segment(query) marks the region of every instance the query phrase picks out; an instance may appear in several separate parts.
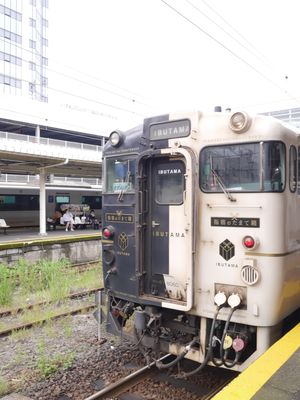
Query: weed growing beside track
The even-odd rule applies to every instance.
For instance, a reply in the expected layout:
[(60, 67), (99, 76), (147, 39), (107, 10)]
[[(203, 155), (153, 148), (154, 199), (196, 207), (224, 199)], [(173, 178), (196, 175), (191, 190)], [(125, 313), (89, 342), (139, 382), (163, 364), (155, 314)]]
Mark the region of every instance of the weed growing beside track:
[[(33, 305), (31, 309), (25, 309), (20, 312), (15, 311), (0, 318), (0, 329), (7, 329), (11, 325), (26, 323), (30, 324), (37, 320), (42, 321), (32, 330), (24, 329), (16, 330), (8, 337), (0, 338), (0, 397), (5, 394), (21, 388), (25, 382), (36, 381), (47, 378), (60, 371), (64, 371), (70, 368), (80, 355), (83, 344), (86, 346), (85, 352), (89, 347), (89, 343), (82, 344), (77, 341), (84, 340), (86, 326), (78, 328), (74, 321), (81, 321), (81, 316), (94, 326), (95, 323), (90, 311), (79, 314), (75, 317), (67, 316), (54, 321), (53, 316), (76, 308), (89, 307), (94, 301), (94, 295), (86, 295), (81, 298), (76, 297), (77, 293), (101, 286), (101, 262), (90, 263), (87, 269), (73, 267), (65, 259), (54, 262), (43, 261), (31, 265), (21, 260), (14, 268), (0, 264), (0, 291), (3, 295), (0, 304), (0, 311), (11, 309), (19, 310), (22, 306)], [(96, 338), (97, 331), (95, 327), (89, 334)], [(71, 294), (75, 296), (74, 300), (64, 298)], [(37, 301), (43, 304), (36, 305)]]
[(21, 259), (13, 268), (0, 263), (0, 311), (8, 307), (14, 308), (18, 308), (29, 304), (33, 304), (40, 301), (60, 301), (73, 292), (79, 290), (92, 288), (101, 284), (101, 262), (95, 263), (88, 269), (82, 273), (76, 267), (72, 267), (67, 259), (63, 259), (58, 261), (52, 261), (42, 260), (36, 263), (31, 264)]
[(13, 295), (16, 285), (16, 273), (14, 269), (9, 269), (6, 265), (2, 264), (0, 264), (0, 306), (6, 305), (10, 305), (11, 304), (13, 299)]

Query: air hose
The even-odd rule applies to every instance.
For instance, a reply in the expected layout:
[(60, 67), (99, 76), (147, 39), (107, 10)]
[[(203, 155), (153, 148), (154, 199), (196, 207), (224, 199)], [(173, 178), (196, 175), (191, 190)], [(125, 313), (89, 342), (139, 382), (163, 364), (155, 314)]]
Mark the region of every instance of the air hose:
[(156, 363), (156, 367), (160, 369), (164, 369), (172, 367), (182, 360), (194, 344), (198, 342), (198, 338), (194, 338), (185, 348), (183, 352), (177, 356), (174, 360), (169, 363), (165, 364), (160, 361), (157, 361)]
[(217, 317), (222, 306), (218, 306), (216, 309), (212, 323), (210, 333), (207, 353), (202, 363), (195, 369), (191, 371), (187, 372), (183, 372), (179, 377), (186, 378), (195, 374), (201, 371), (207, 364), (210, 360), (212, 356), (212, 349), (213, 349), (212, 345), (213, 339), (213, 335), (215, 328)]
[[(192, 371), (182, 373), (178, 376), (185, 378), (192, 375), (196, 374), (204, 368), (210, 360), (212, 356), (212, 349), (213, 335), (215, 328), (215, 326), (220, 309), (224, 306), (227, 300), (225, 294), (222, 292), (218, 292), (214, 298), (215, 302), (217, 305), (214, 315), (212, 323), (210, 332), (208, 350), (204, 360), (197, 368)], [(194, 338), (192, 342), (187, 346), (184, 351), (171, 362), (167, 364), (163, 364), (160, 362), (155, 363), (159, 369), (165, 368), (169, 368), (175, 365), (184, 358), (192, 346), (194, 344), (201, 341), (198, 338)]]
[(236, 355), (234, 360), (232, 363), (228, 363), (226, 359), (228, 353), (228, 349), (224, 355), (224, 345), (228, 330), (231, 319), (234, 312), (239, 306), (241, 302), (241, 299), (239, 295), (232, 293), (228, 298), (228, 304), (230, 305), (231, 309), (227, 319), (226, 322), (222, 336), (221, 342), (220, 345), (220, 361), (219, 361), (214, 358), (212, 358), (214, 365), (219, 366), (223, 365), (223, 363), (226, 367), (231, 368), (237, 363), (240, 357), (241, 352), (236, 352), (235, 350)]

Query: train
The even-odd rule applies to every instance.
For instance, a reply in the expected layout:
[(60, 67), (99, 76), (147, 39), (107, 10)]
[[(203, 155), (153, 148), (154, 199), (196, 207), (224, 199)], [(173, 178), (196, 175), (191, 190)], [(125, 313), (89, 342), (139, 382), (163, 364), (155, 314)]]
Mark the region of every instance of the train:
[[(39, 226), (39, 187), (21, 185), (5, 186), (0, 186), (0, 215), (11, 228), (26, 227), (34, 227)], [(88, 204), (95, 212), (96, 217), (100, 222), (102, 205), (102, 191), (94, 188), (65, 186), (46, 186), (46, 214), (47, 218), (52, 218), (55, 210), (63, 204)]]
[(172, 113), (144, 119), (142, 124), (126, 131), (116, 130), (111, 133), (103, 154), (102, 240), (103, 272), (107, 310), (106, 329), (112, 334), (130, 338), (148, 359), (157, 360), (161, 352), (173, 354), (174, 359), (166, 364), (157, 361), (158, 368), (171, 368), (185, 358), (197, 362), (195, 369), (181, 372), (185, 377), (199, 372), (207, 365), (242, 371), (270, 347), (282, 335), (288, 321), (299, 317), (300, 291), (300, 189), (299, 184), (300, 152), (299, 133), (293, 128), (272, 117), (238, 111), (231, 112), (192, 112)]

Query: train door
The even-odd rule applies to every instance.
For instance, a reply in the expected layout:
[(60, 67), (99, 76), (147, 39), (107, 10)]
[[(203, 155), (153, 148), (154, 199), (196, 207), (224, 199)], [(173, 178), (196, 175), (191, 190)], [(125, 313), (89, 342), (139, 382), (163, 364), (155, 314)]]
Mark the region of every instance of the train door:
[(192, 165), (189, 153), (181, 149), (182, 154), (176, 156), (169, 154), (149, 159), (146, 163), (148, 206), (146, 221), (144, 267), (146, 271), (144, 283), (144, 295), (153, 296), (161, 301), (165, 307), (176, 309), (190, 309), (192, 304), (193, 252), (192, 248), (193, 238), (193, 225), (192, 220), (193, 210), (192, 179), (193, 181)]

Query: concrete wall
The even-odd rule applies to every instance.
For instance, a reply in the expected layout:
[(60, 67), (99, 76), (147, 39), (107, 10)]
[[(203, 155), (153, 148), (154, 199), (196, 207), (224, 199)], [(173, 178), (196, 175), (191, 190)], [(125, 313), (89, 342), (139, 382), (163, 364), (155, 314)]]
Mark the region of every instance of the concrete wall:
[(72, 243), (49, 244), (27, 245), (22, 247), (0, 250), (0, 262), (10, 265), (16, 263), (21, 258), (33, 263), (41, 259), (51, 260), (54, 261), (63, 258), (69, 259), (72, 264), (90, 262), (98, 260), (101, 258), (101, 240), (95, 238), (95, 240), (71, 242)]

